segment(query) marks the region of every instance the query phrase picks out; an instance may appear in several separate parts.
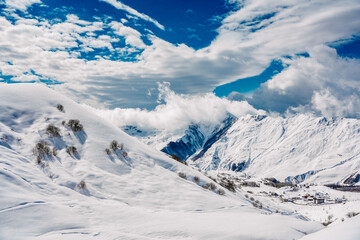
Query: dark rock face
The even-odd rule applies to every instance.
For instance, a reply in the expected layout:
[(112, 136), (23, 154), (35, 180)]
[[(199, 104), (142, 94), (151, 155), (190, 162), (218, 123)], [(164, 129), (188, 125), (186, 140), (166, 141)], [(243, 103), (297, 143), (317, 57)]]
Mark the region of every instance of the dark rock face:
[(214, 129), (211, 135), (207, 139), (204, 135), (200, 130), (200, 128), (198, 125), (194, 125), (190, 126), (188, 130), (186, 131), (184, 136), (176, 141), (168, 143), (166, 147), (160, 150), (170, 155), (174, 154), (179, 157), (183, 160), (185, 160), (192, 156), (198, 152), (200, 152), (192, 158), (195, 160), (203, 156), (206, 151), (216, 142), (222, 137), (237, 119), (234, 115), (229, 114), (227, 118), (223, 122), (222, 124)]
[(243, 171), (246, 167), (246, 162), (242, 162), (240, 163), (239, 163), (235, 164), (237, 163), (232, 163), (231, 168), (231, 170), (235, 172), (239, 172)]
[(355, 173), (351, 175), (344, 181), (344, 184), (351, 185), (358, 183), (360, 180), (360, 174), (357, 174)]
[(224, 136), (229, 128), (235, 123), (237, 119), (235, 116), (231, 115), (229, 115), (228, 118), (225, 119), (223, 123), (224, 123), (223, 127), (214, 131), (212, 135), (210, 137), (205, 143), (202, 149), (197, 155), (193, 157), (193, 160), (196, 160), (202, 157), (209, 148), (216, 142)]
[(203, 134), (199, 129), (199, 126), (195, 125), (191, 125), (187, 131), (186, 131), (184, 136), (175, 142), (171, 142), (167, 144), (168, 145), (161, 150), (162, 151), (170, 155), (174, 155), (173, 154), (177, 156), (183, 160), (185, 160), (195, 153), (200, 149), (201, 149), (205, 141), (205, 138)]

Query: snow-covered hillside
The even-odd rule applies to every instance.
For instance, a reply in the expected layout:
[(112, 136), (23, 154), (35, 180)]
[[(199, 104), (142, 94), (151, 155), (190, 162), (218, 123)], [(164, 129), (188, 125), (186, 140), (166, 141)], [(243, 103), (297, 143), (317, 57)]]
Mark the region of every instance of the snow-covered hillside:
[(289, 118), (248, 116), (239, 118), (223, 136), (207, 150), (201, 158), (190, 158), (194, 164), (203, 170), (212, 171), (241, 171), (251, 176), (264, 177), (274, 177), (282, 181), (290, 181), (294, 183), (305, 182), (315, 182), (321, 184), (342, 183), (352, 175), (352, 184), (359, 184), (360, 162), (360, 121), (356, 119), (337, 118), (329, 119), (322, 117), (313, 117), (305, 115), (297, 115)]
[[(320, 223), (311, 221), (299, 214), (277, 206), (269, 201), (262, 209), (254, 208), (251, 201), (245, 197), (245, 191), (239, 189), (235, 194), (224, 189), (225, 195), (200, 187), (212, 181), (196, 170), (168, 158), (165, 154), (146, 145), (126, 134), (105, 120), (93, 114), (85, 108), (44, 86), (36, 84), (0, 84), (0, 239), (167, 239), (298, 239), (307, 234), (324, 228)], [(79, 120), (84, 130), (72, 128), (69, 120)], [(119, 147), (105, 151), (114, 139), (119, 143)], [(38, 145), (37, 158), (32, 150)], [(183, 172), (187, 179), (178, 176), (179, 172)], [(45, 153), (39, 154), (39, 149), (43, 149)], [(223, 188), (213, 183), (218, 190)], [(193, 180), (196, 175), (200, 180)], [(60, 136), (56, 136), (58, 128)]]

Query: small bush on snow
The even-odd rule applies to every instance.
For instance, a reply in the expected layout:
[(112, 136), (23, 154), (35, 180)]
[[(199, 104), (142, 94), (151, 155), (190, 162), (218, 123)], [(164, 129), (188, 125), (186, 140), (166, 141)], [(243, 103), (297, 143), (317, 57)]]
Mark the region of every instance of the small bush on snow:
[(49, 124), (46, 129), (46, 134), (47, 134), (51, 137), (60, 137), (60, 129), (54, 125), (53, 124)]
[(225, 191), (223, 189), (219, 189), (218, 192), (219, 195), (225, 195)]
[(71, 146), (67, 148), (66, 151), (69, 155), (75, 156), (78, 152), (77, 153), (77, 148), (75, 146)]
[(56, 157), (58, 152), (57, 148), (55, 147), (53, 147), (52, 151), (52, 155)]
[(204, 185), (203, 188), (213, 190), (213, 191), (217, 189), (217, 186), (213, 183), (208, 183)]
[(125, 159), (128, 155), (128, 153), (124, 151), (123, 153), (122, 151), (122, 155)]
[(228, 179), (226, 180), (222, 180), (220, 183), (221, 186), (229, 190), (230, 191), (235, 192), (236, 186), (234, 182)]
[(360, 213), (358, 212), (348, 212), (347, 215), (348, 218), (350, 218), (358, 215)]
[(197, 176), (193, 176), (195, 177), (193, 178), (195, 183), (198, 183), (200, 180), (201, 179)]
[(214, 183), (210, 183), (210, 189), (212, 190), (216, 190), (217, 188), (217, 187)]
[(64, 109), (63, 105), (59, 104), (55, 107), (61, 112), (64, 112)]
[(72, 119), (68, 121), (67, 126), (74, 132), (79, 132), (83, 130), (83, 126), (80, 122), (80, 121), (76, 119)]
[(187, 177), (185, 173), (180, 172), (179, 171), (178, 176), (184, 179), (187, 179)]
[(37, 143), (33, 149), (33, 152), (35, 156), (42, 158), (45, 156), (51, 155), (51, 151), (49, 146), (45, 141), (41, 141)]
[(80, 181), (77, 185), (77, 188), (80, 189), (85, 189), (86, 188), (86, 184), (84, 180)]
[(331, 225), (330, 224), (334, 221), (329, 220), (329, 221), (321, 223), (324, 225), (325, 226)]
[(107, 155), (110, 155), (111, 153), (110, 149), (106, 148), (105, 151)]
[(117, 151), (115, 150), (119, 149), (120, 146), (116, 140), (113, 140), (110, 144), (109, 148), (113, 150), (113, 151)]

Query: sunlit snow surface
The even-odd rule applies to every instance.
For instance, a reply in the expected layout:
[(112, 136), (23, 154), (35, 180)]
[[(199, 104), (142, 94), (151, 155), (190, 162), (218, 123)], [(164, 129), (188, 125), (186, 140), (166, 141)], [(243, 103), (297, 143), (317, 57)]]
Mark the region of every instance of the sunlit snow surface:
[[(143, 144), (77, 104), (43, 86), (34, 84), (1, 84), (0, 89), (0, 132), (1, 136), (0, 159), (0, 239), (281, 239), (298, 238), (322, 228), (320, 223), (304, 220), (300, 215), (294, 214), (285, 215), (274, 214), (269, 210), (254, 209), (241, 192), (234, 194), (227, 191), (225, 196), (221, 196), (211, 191), (203, 189), (192, 181), (193, 176), (200, 176), (202, 185), (210, 180), (197, 171), (176, 162), (162, 153)], [(41, 138), (59, 149), (57, 157), (48, 158), (44, 169), (37, 165), (31, 149)], [(128, 157), (124, 158), (113, 153), (109, 157), (104, 150), (113, 139), (124, 144), (124, 150), (128, 153)], [(60, 123), (70, 119), (79, 119), (84, 126), (84, 132), (75, 134)], [(45, 133), (46, 126), (51, 123), (60, 128), (62, 137), (57, 139), (49, 138)], [(78, 157), (72, 157), (66, 153), (65, 146), (76, 146), (79, 153)], [(86, 189), (82, 190), (75, 186), (82, 180), (86, 181)], [(184, 180), (176, 174), (181, 171), (187, 174), (188, 180)], [(66, 110), (62, 113), (56, 109), (56, 104), (62, 104)]]
[[(200, 187), (211, 180), (198, 171), (174, 161), (161, 152), (153, 149), (126, 134), (105, 120), (95, 115), (76, 103), (41, 85), (33, 84), (1, 84), (0, 92), (0, 239), (144, 239), (298, 239), (308, 234), (325, 228), (319, 222), (311, 221), (311, 214), (298, 214), (290, 205), (280, 206), (278, 203), (256, 197), (265, 203), (263, 209), (254, 208), (245, 196), (246, 191), (241, 189), (236, 193), (226, 192), (225, 197)], [(44, 168), (37, 165), (32, 150), (36, 143), (42, 139), (59, 149), (56, 157), (47, 157)], [(123, 144), (128, 156), (124, 157), (118, 152), (108, 156), (104, 151), (113, 139)], [(79, 119), (84, 127), (84, 132), (74, 133), (61, 123), (70, 119)], [(60, 128), (61, 138), (50, 138), (44, 131), (50, 123)], [(73, 157), (66, 153), (66, 146), (77, 146), (79, 155)], [(77, 185), (83, 179), (87, 188), (81, 190)], [(186, 172), (187, 180), (180, 178), (178, 172)], [(55, 107), (61, 103), (65, 109), (62, 113)], [(201, 179), (197, 185), (193, 180), (194, 175)], [(357, 224), (346, 220), (344, 224)]]

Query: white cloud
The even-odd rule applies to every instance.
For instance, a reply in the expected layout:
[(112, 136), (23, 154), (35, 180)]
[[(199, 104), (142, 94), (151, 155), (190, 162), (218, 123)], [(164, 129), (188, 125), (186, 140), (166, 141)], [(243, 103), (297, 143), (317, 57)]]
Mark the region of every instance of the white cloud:
[(146, 47), (146, 46), (142, 40), (141, 39), (141, 33), (134, 29), (130, 27), (124, 26), (122, 23), (114, 21), (109, 24), (114, 31), (114, 33), (118, 35), (119, 36), (124, 36), (125, 38), (126, 44), (142, 49)]
[[(19, 16), (14, 24), (0, 16), (0, 55), (0, 70), (4, 75), (25, 76), (32, 70), (37, 74), (65, 84), (54, 87), (78, 100), (94, 103), (102, 103), (110, 107), (132, 107), (136, 106), (153, 107), (156, 103), (156, 94), (148, 94), (149, 89), (156, 88), (157, 82), (170, 81), (173, 90), (180, 93), (193, 94), (210, 92), (217, 86), (240, 78), (259, 74), (275, 58), (312, 50), (314, 56), (315, 46), (349, 38), (360, 33), (360, 4), (358, 0), (330, 1), (314, 0), (309, 1), (291, 0), (287, 1), (277, 0), (246, 0), (238, 2), (243, 7), (230, 13), (223, 21), (216, 38), (207, 48), (196, 50), (184, 44), (175, 45), (161, 39), (150, 33), (145, 36), (125, 23), (113, 22), (109, 24), (98, 19), (94, 22), (83, 21), (74, 15), (69, 15), (66, 21), (54, 23), (39, 18), (35, 22)], [(307, 64), (322, 65), (327, 70), (328, 66), (317, 60), (310, 63), (297, 57), (297, 60), (288, 62), (294, 67), (284, 72), (290, 79), (292, 74), (297, 75), (299, 83), (293, 97), (288, 97), (288, 106), (308, 105), (313, 96), (313, 89), (323, 89), (296, 73)], [(122, 56), (142, 50), (136, 57), (134, 62), (104, 59), (108, 56), (99, 56), (91, 60), (79, 58), (81, 52), (94, 52), (95, 47), (107, 49), (112, 53)], [(278, 99), (283, 99), (279, 93), (284, 89), (289, 92), (293, 83), (278, 79), (269, 82), (266, 96), (270, 97), (270, 93)], [(277, 104), (278, 108), (272, 106), (271, 109), (284, 110), (285, 105), (270, 99), (267, 104)], [(127, 47), (114, 47), (114, 43), (124, 37)], [(122, 9), (128, 9), (120, 2), (108, 0)], [(110, 31), (99, 36), (97, 32), (108, 28), (113, 27)], [(346, 74), (344, 68), (338, 68), (339, 74)], [(139, 13), (133, 12), (133, 16), (144, 17)], [(143, 41), (145, 37), (151, 44), (146, 45)], [(257, 101), (257, 105), (268, 106), (261, 103)], [(311, 80), (314, 75), (307, 75)], [(297, 96), (304, 92), (304, 97)], [(304, 80), (306, 84), (299, 84)], [(357, 83), (348, 82), (349, 85)], [(114, 32), (118, 37), (114, 38)]]
[(16, 9), (24, 11), (30, 6), (36, 3), (41, 3), (41, 0), (5, 0), (6, 5), (11, 9)]
[(264, 114), (265, 112), (260, 110), (256, 110), (245, 101), (241, 102), (237, 101), (231, 101), (225, 98), (220, 98), (211, 93), (198, 95), (189, 95), (177, 94), (170, 90), (170, 86), (169, 83), (159, 84), (159, 101), (164, 102), (158, 105), (155, 109), (151, 111), (132, 108), (125, 109), (117, 108), (113, 110), (100, 110), (92, 109), (97, 114), (119, 126), (133, 125), (145, 130), (151, 130), (155, 129), (172, 132), (177, 132), (185, 130), (190, 124), (202, 123), (209, 124), (217, 124), (224, 120), (228, 112), (229, 112), (236, 116), (243, 116), (249, 114)]
[(289, 108), (294, 111), (310, 111), (320, 113), (326, 116), (355, 117), (360, 117), (360, 109), (357, 107), (360, 102), (360, 59), (342, 58), (337, 55), (336, 50), (326, 46), (320, 45), (308, 50), (311, 57), (296, 57), (292, 59), (282, 59), (290, 66), (264, 84), (260, 89), (256, 90), (252, 98), (248, 101), (257, 107), (261, 107), (270, 110), (284, 112)]
[(164, 26), (154, 19), (144, 14), (140, 13), (136, 10), (124, 4), (119, 1), (115, 0), (100, 0), (108, 3), (114, 6), (115, 8), (123, 10), (146, 21), (153, 23), (154, 25), (163, 30), (165, 29)]
[(330, 90), (326, 89), (327, 90), (318, 91), (314, 92), (311, 103), (313, 108), (318, 111), (324, 116), (330, 117), (334, 116), (347, 117), (360, 118), (360, 112), (359, 108), (360, 100), (360, 96), (359, 91), (352, 93), (349, 95), (335, 96)]

